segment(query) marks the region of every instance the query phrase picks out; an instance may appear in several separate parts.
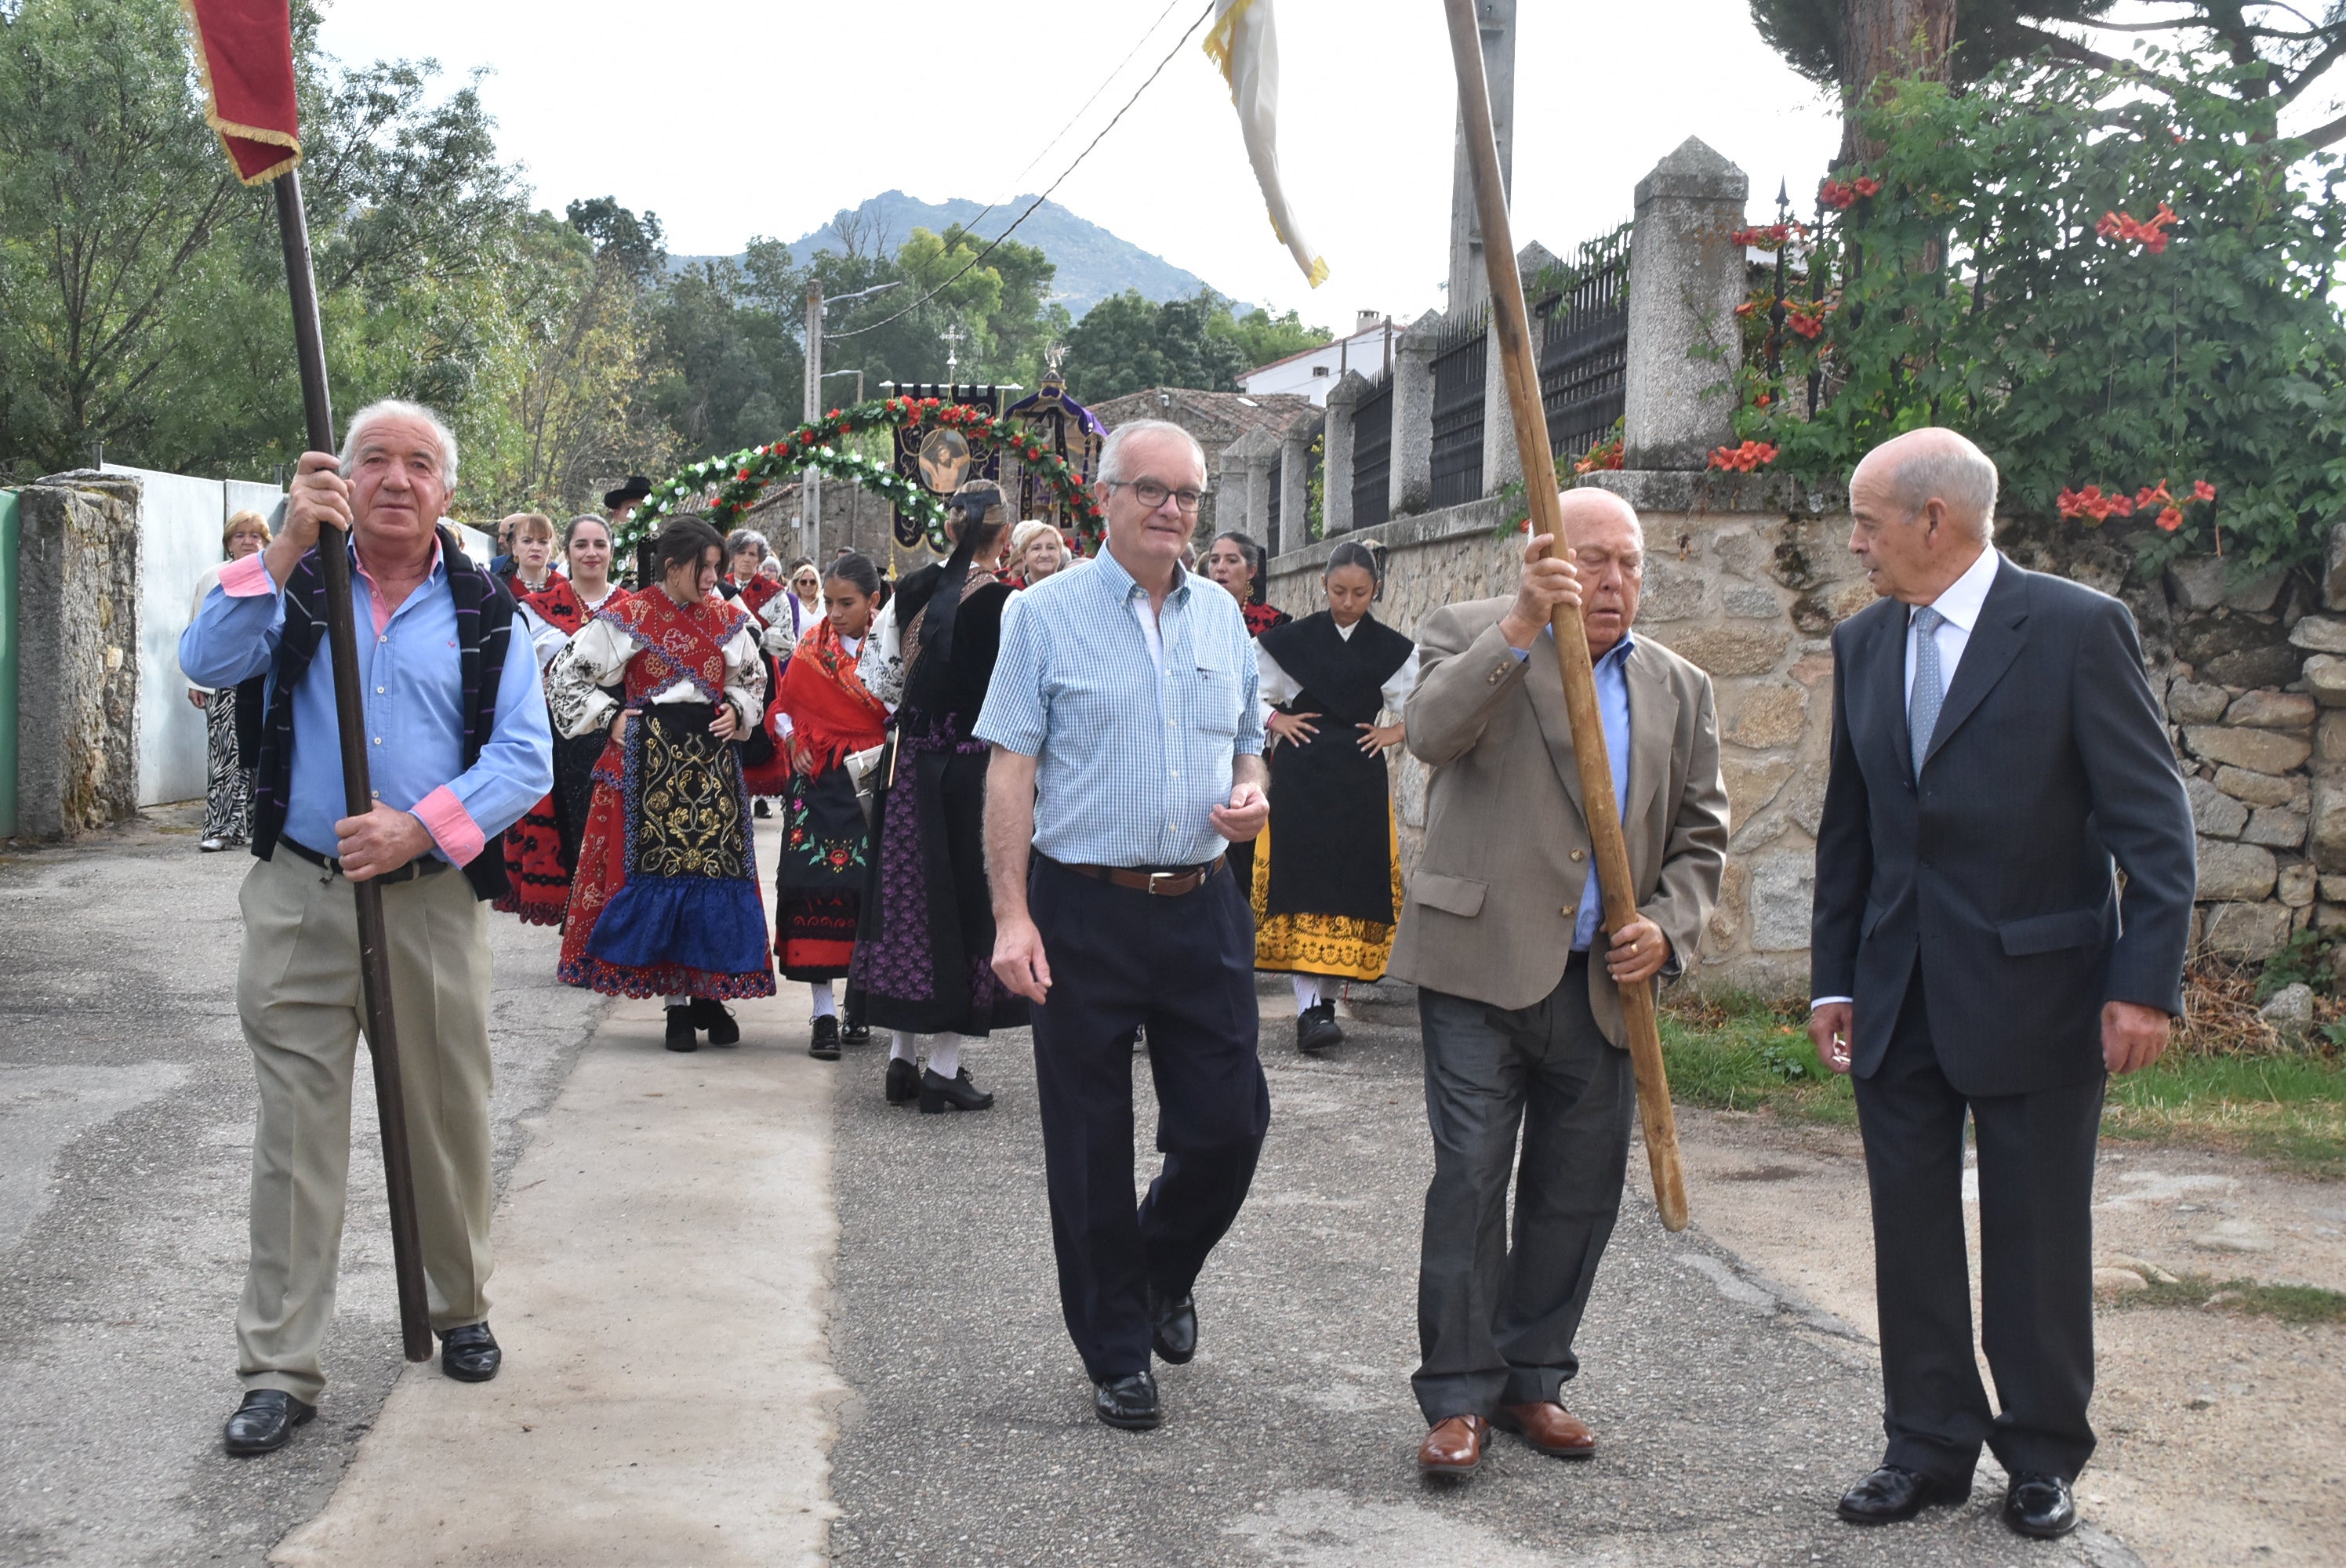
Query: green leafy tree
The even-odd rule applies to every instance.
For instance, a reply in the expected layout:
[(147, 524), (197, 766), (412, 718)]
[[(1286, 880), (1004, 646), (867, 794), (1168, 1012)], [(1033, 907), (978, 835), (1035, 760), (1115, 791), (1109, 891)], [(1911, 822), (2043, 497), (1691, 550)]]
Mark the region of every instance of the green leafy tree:
[(1240, 318), (1227, 311), (1209, 324), (1209, 331), (1232, 341), (1244, 357), (1246, 369), (1253, 369), (1330, 342), (1334, 335), (1327, 329), (1304, 325), (1293, 310), (1275, 317), (1260, 307)]
[(1099, 302), (1066, 335), (1068, 351), (1066, 371), (1070, 390), (1086, 401), (1101, 402), (1156, 385), (1234, 392), (1237, 376), (1264, 361), (1255, 358), (1247, 332), (1280, 331), (1279, 322), (1251, 327), (1232, 321), (1228, 302), (1208, 290), (1192, 298), (1157, 303), (1129, 290)]
[[(2010, 64), (1964, 91), (1932, 82), (1900, 82), (1863, 118), (1886, 151), (1833, 195), (1845, 202), (1811, 254), (1816, 283), (1793, 289), (1780, 335), (1765, 290), (1748, 307), (1739, 435), (1777, 448), (1772, 471), (1836, 481), (1883, 437), (1929, 423), (1955, 426), (1979, 441), (2003, 471), (2004, 509), (2026, 518), (2131, 528), (2146, 565), (2218, 547), (2246, 568), (2316, 560), (2330, 524), (2346, 515), (2346, 328), (2331, 293), (2346, 219), (2346, 170), (2296, 143), (2254, 139), (2262, 111), (2239, 95), (2237, 66), (2205, 74), (2188, 61), (2161, 61), (2183, 86), (2171, 97), (2147, 97), (2122, 77), (2079, 67)], [(1806, 412), (1810, 377), (1826, 395), (1813, 418)], [(1783, 353), (1781, 374), (1770, 372), (1770, 344)]]

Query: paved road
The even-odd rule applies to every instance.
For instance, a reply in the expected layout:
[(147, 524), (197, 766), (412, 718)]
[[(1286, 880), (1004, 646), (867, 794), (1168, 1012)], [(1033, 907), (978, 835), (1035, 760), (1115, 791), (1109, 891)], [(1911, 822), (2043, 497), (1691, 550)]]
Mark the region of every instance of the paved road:
[[(75, 850), (18, 854), (0, 864), (0, 1563), (256, 1563), (281, 1535), (323, 1506), (400, 1366), (371, 1084), (362, 1071), (339, 1317), (326, 1353), (334, 1387), (300, 1444), (262, 1465), (222, 1457), (217, 1428), (237, 1400), (232, 1317), (242, 1278), (253, 1094), (250, 1061), (234, 1017), (233, 976), (240, 932), (234, 895), (249, 857), (195, 852), (192, 812), (172, 809)], [(501, 1181), (587, 1034), (596, 1002), (552, 982), (555, 937), (499, 916), (493, 923), (498, 984), (495, 1018), (496, 1156)]]
[(1878, 1454), (1878, 1391), (1869, 1349), (1836, 1322), (1752, 1278), (1702, 1242), (1661, 1232), (1642, 1193), (1632, 1198), (1594, 1294), (1571, 1402), (1600, 1432), (1602, 1455), (1583, 1466), (1538, 1457), (1509, 1438), (1471, 1484), (1422, 1481), (1410, 1461), (1423, 1427), (1410, 1394), (1420, 1202), (1431, 1165), (1414, 1033), (1358, 1025), (1335, 1060), (1299, 1059), (1280, 1020), (1266, 1026), (1274, 1124), (1250, 1203), (1198, 1287), (1201, 1350), (1190, 1367), (1159, 1369), (1169, 1420), (1155, 1434), (1117, 1433), (1097, 1423), (1056, 1309), (1028, 1037), (1007, 1035), (965, 1058), (1000, 1103), (987, 1114), (929, 1118), (884, 1105), (875, 1053), (851, 1054), (838, 1097), (835, 1157), (842, 1235), (831, 1341), (838, 1369), (854, 1390), (834, 1455), (832, 1560), (850, 1568), (892, 1563), (1377, 1565), (1469, 1560), (1488, 1565), (2128, 1563), (2132, 1555), (2106, 1537), (2035, 1546), (2004, 1532), (1983, 1492), (1964, 1513), (1892, 1532), (1859, 1533), (1831, 1518), (1831, 1501)]

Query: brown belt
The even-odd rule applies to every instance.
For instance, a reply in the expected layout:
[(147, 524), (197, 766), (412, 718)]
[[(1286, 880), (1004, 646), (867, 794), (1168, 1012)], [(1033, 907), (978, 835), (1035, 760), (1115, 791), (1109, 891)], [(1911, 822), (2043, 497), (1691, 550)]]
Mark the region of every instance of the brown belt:
[(1194, 891), (1225, 864), (1226, 856), (1219, 856), (1204, 865), (1168, 871), (1155, 871), (1053, 861), (1066, 870), (1096, 881), (1159, 896), (1180, 896)]

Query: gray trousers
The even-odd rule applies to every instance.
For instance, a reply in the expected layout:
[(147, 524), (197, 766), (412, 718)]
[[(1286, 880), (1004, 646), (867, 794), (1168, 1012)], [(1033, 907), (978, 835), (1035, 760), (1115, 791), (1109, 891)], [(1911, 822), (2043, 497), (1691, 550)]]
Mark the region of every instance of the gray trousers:
[[(1460, 1414), (1490, 1415), (1503, 1405), (1560, 1400), (1560, 1388), (1577, 1372), (1573, 1342), (1621, 1200), (1636, 1097), (1628, 1054), (1605, 1041), (1589, 1009), (1586, 955), (1576, 955), (1557, 988), (1541, 1003), (1513, 1012), (1420, 988), (1428, 1119), (1435, 1152), (1435, 1171), (1425, 1198), (1419, 1299), (1422, 1363), (1412, 1384), (1429, 1424)], [(1513, 1244), (1505, 1228), (1511, 1166), (1516, 1180)]]
[[(250, 1266), (237, 1319), (240, 1377), (246, 1390), (275, 1389), (314, 1404), (326, 1383), (319, 1355), (333, 1315), (350, 1154), (352, 1081), (362, 1013), (353, 891), (349, 882), (282, 852), (252, 866), (240, 893), (245, 932), (237, 993), (244, 1033), (254, 1056), (259, 1102), (251, 1189)], [(492, 980), (485, 911), (461, 873), (452, 870), (383, 889), (389, 962), (431, 1326), (440, 1332), (485, 1319), (491, 1260), (491, 1058), (485, 1022)]]

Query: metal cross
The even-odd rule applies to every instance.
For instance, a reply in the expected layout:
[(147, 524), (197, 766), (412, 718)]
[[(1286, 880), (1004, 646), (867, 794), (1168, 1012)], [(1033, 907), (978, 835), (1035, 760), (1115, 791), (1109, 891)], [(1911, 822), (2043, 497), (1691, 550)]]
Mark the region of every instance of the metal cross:
[(949, 387), (956, 379), (958, 344), (964, 337), (957, 325), (951, 325), (939, 336), (948, 344), (948, 383)]

